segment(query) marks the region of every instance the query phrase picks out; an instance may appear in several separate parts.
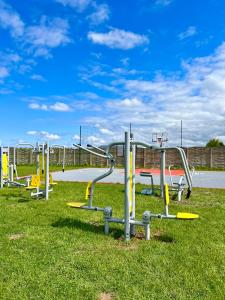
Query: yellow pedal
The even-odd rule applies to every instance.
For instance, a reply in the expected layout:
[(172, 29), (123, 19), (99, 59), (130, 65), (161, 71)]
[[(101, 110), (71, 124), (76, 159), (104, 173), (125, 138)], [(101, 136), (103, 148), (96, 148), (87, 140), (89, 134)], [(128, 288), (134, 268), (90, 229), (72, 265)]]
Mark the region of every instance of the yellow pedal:
[(73, 208), (81, 208), (86, 205), (86, 203), (76, 202), (71, 202), (67, 203), (67, 205)]
[(199, 217), (199, 215), (198, 214), (188, 213), (178, 212), (176, 216), (177, 219), (184, 219), (182, 220), (187, 219), (185, 220), (198, 219)]

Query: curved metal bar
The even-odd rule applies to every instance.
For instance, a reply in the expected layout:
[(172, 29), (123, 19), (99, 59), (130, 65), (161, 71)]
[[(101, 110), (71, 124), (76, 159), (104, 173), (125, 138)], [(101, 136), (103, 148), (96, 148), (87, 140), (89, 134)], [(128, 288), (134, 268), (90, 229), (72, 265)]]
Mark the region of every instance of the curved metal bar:
[[(16, 178), (17, 180), (22, 179), (24, 178), (19, 177), (18, 174), (16, 164), (16, 148), (19, 146), (29, 146), (31, 147), (33, 151), (37, 148), (34, 147), (36, 146), (30, 143), (19, 143), (15, 145), (13, 152), (13, 171), (16, 176)], [(25, 178), (29, 177), (30, 176), (24, 177), (26, 176), (22, 176)]]
[(106, 154), (109, 154), (110, 148), (112, 148), (114, 146), (125, 145), (125, 144), (124, 140), (123, 142), (113, 142), (108, 145), (106, 149)]
[(97, 147), (93, 145), (87, 144), (88, 149), (89, 148), (93, 148), (99, 151), (104, 153), (105, 155), (105, 150), (104, 150), (101, 148)]
[(171, 169), (172, 165), (169, 165), (168, 168), (170, 179), (171, 186), (173, 187), (174, 185), (172, 177)]
[(21, 146), (31, 146), (33, 150), (35, 150), (35, 146), (33, 144), (29, 143), (19, 143), (14, 147)]
[(109, 154), (108, 156), (106, 152), (106, 155), (103, 155), (99, 153), (97, 153), (89, 149), (83, 147), (77, 144), (73, 144), (73, 146), (77, 147), (83, 150), (95, 155), (106, 159), (110, 158), (112, 157), (109, 157)]
[(93, 197), (94, 191), (94, 187), (95, 183), (96, 183), (102, 179), (110, 175), (114, 171), (115, 165), (115, 160), (111, 158), (110, 161), (110, 169), (105, 173), (99, 176), (92, 181), (91, 189), (90, 193), (90, 197), (88, 205), (90, 207), (92, 207)]

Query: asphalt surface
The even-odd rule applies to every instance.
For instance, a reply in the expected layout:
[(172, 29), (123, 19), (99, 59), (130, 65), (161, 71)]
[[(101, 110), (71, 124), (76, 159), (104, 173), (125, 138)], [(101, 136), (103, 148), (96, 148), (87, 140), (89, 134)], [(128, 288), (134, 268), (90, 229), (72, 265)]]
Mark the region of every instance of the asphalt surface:
[[(98, 176), (99, 176), (108, 171), (108, 168), (87, 168), (83, 169), (70, 170), (64, 172), (53, 172), (53, 179), (57, 181), (87, 182), (91, 181)], [(225, 188), (225, 172), (213, 171), (195, 171), (193, 175), (193, 187), (216, 188)], [(106, 183), (124, 183), (124, 169), (115, 169), (113, 173), (100, 181)], [(150, 184), (150, 178), (141, 176), (136, 174), (136, 182), (144, 184)], [(153, 174), (154, 185), (159, 185), (159, 174)], [(178, 182), (180, 176), (173, 176), (173, 181)], [(166, 175), (166, 180), (169, 185), (170, 183), (170, 177)]]

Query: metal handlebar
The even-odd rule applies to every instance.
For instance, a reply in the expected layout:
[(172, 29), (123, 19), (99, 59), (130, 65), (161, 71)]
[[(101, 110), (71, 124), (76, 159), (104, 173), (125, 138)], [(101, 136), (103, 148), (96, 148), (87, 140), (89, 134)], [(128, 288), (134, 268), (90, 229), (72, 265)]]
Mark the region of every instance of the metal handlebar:
[(90, 153), (95, 155), (106, 159), (110, 159), (112, 158), (111, 154), (105, 153), (105, 155), (98, 153), (93, 151), (78, 144), (73, 144), (73, 146), (74, 146)]

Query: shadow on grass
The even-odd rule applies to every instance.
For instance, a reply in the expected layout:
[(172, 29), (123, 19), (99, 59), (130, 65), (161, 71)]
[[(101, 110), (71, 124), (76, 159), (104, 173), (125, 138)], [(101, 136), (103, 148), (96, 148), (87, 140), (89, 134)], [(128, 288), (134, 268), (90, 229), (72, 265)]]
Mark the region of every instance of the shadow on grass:
[(176, 242), (174, 238), (164, 233), (158, 232), (156, 234), (155, 233), (153, 237), (156, 241), (157, 240), (161, 242), (170, 243), (174, 243)]
[(4, 197), (5, 197), (6, 201), (10, 201), (13, 200), (18, 202), (19, 203), (28, 202), (32, 200), (32, 198), (29, 198), (23, 195), (11, 193), (7, 193)]
[[(104, 225), (102, 225), (94, 223), (89, 223), (83, 222), (79, 220), (68, 218), (59, 218), (58, 220), (51, 224), (54, 227), (64, 227), (81, 229), (82, 231), (86, 231), (99, 234), (105, 235), (104, 232)], [(114, 228), (110, 228), (110, 232), (113, 236), (116, 240), (117, 239), (123, 235), (123, 231), (120, 229)]]

